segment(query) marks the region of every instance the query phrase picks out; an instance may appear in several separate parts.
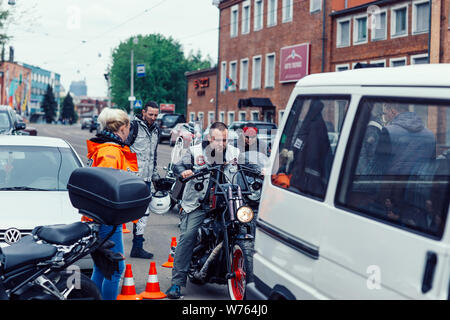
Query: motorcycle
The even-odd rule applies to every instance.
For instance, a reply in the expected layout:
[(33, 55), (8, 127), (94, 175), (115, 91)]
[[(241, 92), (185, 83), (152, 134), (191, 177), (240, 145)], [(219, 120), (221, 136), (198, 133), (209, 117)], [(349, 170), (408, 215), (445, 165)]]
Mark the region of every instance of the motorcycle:
[[(261, 173), (246, 166), (237, 164), (238, 168), (233, 178), (225, 183), (219, 183), (223, 169), (222, 165), (214, 166), (195, 172), (193, 176), (185, 179), (181, 179), (184, 183), (195, 178), (202, 180), (207, 174), (214, 184), (210, 191), (210, 208), (203, 223), (199, 228), (197, 240), (193, 253), (188, 275), (189, 280), (196, 284), (214, 283), (221, 284), (227, 284), (229, 296), (233, 300), (244, 300), (246, 283), (252, 281), (254, 237), (251, 225), (254, 218), (254, 211), (246, 203), (246, 199), (252, 195), (252, 189), (244, 175), (250, 175), (260, 179)], [(254, 185), (255, 190), (262, 186)], [(242, 179), (234, 179), (240, 175)]]
[[(89, 254), (106, 278), (110, 278), (113, 273), (119, 269), (118, 263), (125, 258), (119, 253), (115, 253), (110, 250), (114, 245), (109, 239), (118, 227), (123, 223), (140, 218), (144, 215), (151, 198), (148, 188), (143, 181), (131, 174), (124, 171), (107, 168), (89, 168), (78, 168), (72, 173), (68, 184), (69, 196), (73, 206), (91, 221), (82, 221), (64, 225), (40, 226), (33, 229), (31, 235), (25, 237), (8, 247), (0, 249), (0, 300), (70, 300), (74, 299), (93, 300), (101, 300), (101, 295), (95, 284), (85, 275), (79, 272), (73, 264), (80, 259)], [(100, 224), (105, 224), (114, 226), (113, 230), (103, 240), (99, 236)]]

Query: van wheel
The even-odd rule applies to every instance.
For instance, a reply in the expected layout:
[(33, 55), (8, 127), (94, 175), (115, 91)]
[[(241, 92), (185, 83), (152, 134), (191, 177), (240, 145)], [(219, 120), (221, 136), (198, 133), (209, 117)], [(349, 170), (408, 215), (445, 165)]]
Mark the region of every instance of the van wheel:
[(253, 241), (246, 241), (237, 241), (234, 246), (232, 250), (230, 259), (231, 261), (231, 272), (236, 275), (232, 278), (227, 280), (229, 297), (233, 300), (242, 300), (246, 299), (246, 283), (253, 281)]

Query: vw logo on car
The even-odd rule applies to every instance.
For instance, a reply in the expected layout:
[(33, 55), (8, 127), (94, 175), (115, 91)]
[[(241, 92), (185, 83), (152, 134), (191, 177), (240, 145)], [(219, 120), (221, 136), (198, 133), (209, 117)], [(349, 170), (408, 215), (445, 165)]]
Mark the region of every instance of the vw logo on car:
[(18, 241), (22, 238), (22, 234), (21, 233), (18, 229), (14, 228), (10, 228), (5, 231), (4, 238), (5, 242), (10, 245)]

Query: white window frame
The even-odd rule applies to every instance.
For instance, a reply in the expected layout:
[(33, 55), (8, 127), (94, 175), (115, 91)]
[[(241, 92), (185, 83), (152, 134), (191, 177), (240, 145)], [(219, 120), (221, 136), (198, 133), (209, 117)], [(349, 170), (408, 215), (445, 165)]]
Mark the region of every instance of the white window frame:
[(416, 23), (417, 25), (417, 19), (416, 15), (417, 11), (417, 5), (425, 3), (428, 3), (429, 7), (429, 10), (431, 10), (430, 1), (428, 0), (417, 0), (412, 2), (412, 34), (415, 35), (427, 33), (429, 32), (429, 26), (427, 26), (428, 29), (424, 31), (419, 31), (415, 30), (417, 29)]
[(382, 67), (386, 67), (386, 59), (381, 59), (377, 60), (372, 60), (368, 63), (371, 64), (383, 63), (384, 66)]
[(415, 54), (417, 55), (412, 55), (410, 58), (410, 63), (411, 65), (416, 64), (415, 61), (415, 59), (422, 58), (426, 58), (424, 57), (428, 58), (428, 54)]
[(223, 123), (225, 123), (225, 113), (224, 111), (220, 111), (219, 116), (219, 121)]
[(278, 127), (280, 127), (281, 126), (282, 118), (285, 112), (285, 109), (281, 109), (283, 110), (279, 110), (278, 113)]
[[(241, 34), (248, 34), (250, 33), (251, 23), (251, 4), (250, 0), (249, 0), (242, 2), (242, 17)], [(248, 8), (248, 20), (246, 20), (244, 14), (245, 10), (243, 9)]]
[(352, 69), (354, 69), (354, 68), (357, 63), (366, 64), (367, 64), (367, 61), (356, 61), (358, 62), (353, 62), (352, 65)]
[(194, 122), (195, 120), (195, 112), (190, 112), (190, 122)]
[[(262, 55), (258, 55), (253, 57), (252, 74), (252, 88), (253, 90), (257, 90), (261, 89), (262, 75)], [(258, 58), (260, 61), (259, 76), (259, 83), (256, 83), (256, 73), (255, 62)]]
[[(385, 14), (385, 18), (384, 35), (382, 38), (375, 38), (375, 33), (376, 35), (375, 28), (371, 27), (371, 41), (379, 41), (386, 40), (387, 38), (388, 14), (386, 9), (384, 9), (372, 14), (376, 17), (372, 18), (373, 19), (377, 19), (376, 15), (380, 15), (384, 13)], [(368, 18), (371, 19), (371, 17)], [(369, 24), (369, 21), (368, 22)]]
[[(207, 120), (208, 124), (207, 124), (208, 126), (212, 124), (215, 120), (215, 112), (213, 111), (208, 111), (208, 118)], [(210, 117), (212, 114), (212, 120)]]
[[(278, 0), (273, 0), (274, 2), (274, 8), (271, 7), (272, 0), (267, 0), (267, 22), (267, 27), (272, 27), (277, 25), (277, 21), (278, 5)], [(271, 21), (272, 13), (274, 13), (273, 17), (273, 21)]]
[[(270, 53), (266, 54), (265, 69), (265, 88), (274, 88), (275, 86), (275, 76), (276, 56), (275, 52)], [(273, 57), (273, 70), (269, 70), (269, 62), (268, 64), (269, 57)], [(273, 75), (273, 83), (269, 83), (269, 76), (271, 72)]]
[[(351, 17), (347, 17), (345, 18), (337, 19), (337, 35), (336, 44), (337, 48), (342, 48), (351, 46), (352, 41), (351, 36), (352, 21)], [(347, 22), (349, 23), (348, 40), (349, 38), (348, 44), (344, 45), (342, 45), (341, 32), (341, 23), (344, 23), (342, 22)]]
[[(408, 12), (408, 7), (409, 9), (408, 3), (403, 3), (405, 4), (402, 4), (391, 7), (391, 39), (394, 38), (407, 37), (409, 34), (409, 24), (408, 26), (409, 21)], [(397, 35), (394, 33), (396, 28), (396, 16), (395, 11), (402, 8), (406, 8), (406, 33)]]
[[(338, 72), (350, 70), (350, 64), (348, 63), (346, 64), (339, 64), (335, 66), (335, 71)], [(341, 68), (348, 68), (344, 70), (338, 70)]]
[[(230, 37), (233, 38), (238, 36), (239, 34), (239, 6), (238, 4), (231, 7), (230, 16)], [(233, 20), (234, 14), (236, 11), (236, 21)], [(234, 26), (237, 29), (235, 30), (234, 31)]]
[[(367, 44), (368, 42), (369, 35), (368, 30), (368, 14), (360, 14), (362, 15), (357, 15), (353, 17), (353, 45), (356, 45)], [(358, 38), (358, 25), (357, 20), (362, 18), (365, 18), (366, 20), (366, 39), (363, 41), (358, 41), (357, 36)]]
[[(292, 22), (293, 20), (293, 9), (294, 5), (293, 0), (283, 0), (282, 3), (282, 23)], [(290, 3), (290, 5), (288, 8), (287, 3)], [(289, 15), (287, 14), (288, 12), (289, 14)], [(288, 9), (289, 7), (289, 11)]]
[(254, 118), (255, 113), (257, 116), (256, 121), (259, 120), (259, 111), (251, 111), (251, 120), (254, 121), (255, 121)]
[[(228, 122), (227, 124), (228, 126), (235, 121), (236, 121), (235, 116), (235, 112), (233, 111), (228, 111)], [(231, 115), (233, 115), (233, 121), (229, 121), (231, 120)]]
[[(253, 28), (254, 26), (254, 31), (258, 31), (263, 29), (264, 23), (264, 0), (254, 0), (254, 21)], [(259, 16), (258, 17), (256, 9), (257, 7), (257, 3), (260, 2), (261, 4), (261, 15)], [(258, 29), (257, 24), (259, 18), (259, 23), (260, 27)]]
[(397, 58), (391, 58), (389, 61), (389, 65), (390, 67), (394, 67), (393, 64), (395, 62), (400, 61), (404, 61), (406, 66), (407, 64), (407, 57), (401, 57)]
[[(230, 66), (229, 71), (229, 77), (235, 84), (229, 87), (229, 91), (236, 91), (237, 76), (238, 74), (237, 67), (237, 60), (236, 60), (228, 62)], [(233, 75), (233, 68), (234, 66), (234, 70), (235, 74)]]
[[(322, 9), (322, 0), (310, 0), (310, 13), (320, 12)], [(313, 8), (313, 4), (315, 3), (318, 3), (318, 7), (317, 8)]]
[(220, 90), (221, 92), (225, 92), (226, 77), (227, 73), (227, 63), (226, 61), (222, 61), (221, 64), (220, 82)]
[(198, 118), (201, 123), (202, 127), (203, 127), (204, 123), (204, 112), (198, 112), (197, 115)]
[[(239, 117), (238, 121), (246, 121), (247, 119), (247, 115), (246, 111), (239, 111)], [(244, 120), (241, 120), (241, 115), (244, 115)]]
[[(240, 73), (239, 82), (240, 80), (239, 89), (240, 91), (247, 90), (248, 90), (248, 85), (249, 63), (249, 59), (247, 58), (245, 58), (240, 60)], [(247, 66), (246, 75), (246, 80), (245, 82), (244, 75), (244, 71), (245, 71), (243, 66), (244, 64), (245, 61)]]

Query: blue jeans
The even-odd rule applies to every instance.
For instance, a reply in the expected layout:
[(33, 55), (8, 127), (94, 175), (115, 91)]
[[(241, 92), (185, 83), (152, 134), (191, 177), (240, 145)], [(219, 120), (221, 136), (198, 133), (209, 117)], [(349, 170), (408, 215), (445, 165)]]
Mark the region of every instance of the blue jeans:
[[(112, 276), (110, 280), (106, 279), (96, 265), (94, 263), (93, 273), (91, 279), (96, 285), (100, 291), (103, 299), (106, 300), (116, 300), (119, 293), (119, 287), (122, 274), (125, 268), (125, 263), (123, 260), (119, 262), (119, 272), (115, 272)], [(120, 252), (122, 255), (124, 252), (122, 236), (122, 227), (118, 226), (116, 230), (109, 240), (113, 241), (115, 245), (111, 250), (115, 252)], [(99, 235), (102, 240), (112, 231), (113, 227), (114, 226), (102, 225), (100, 229)]]

